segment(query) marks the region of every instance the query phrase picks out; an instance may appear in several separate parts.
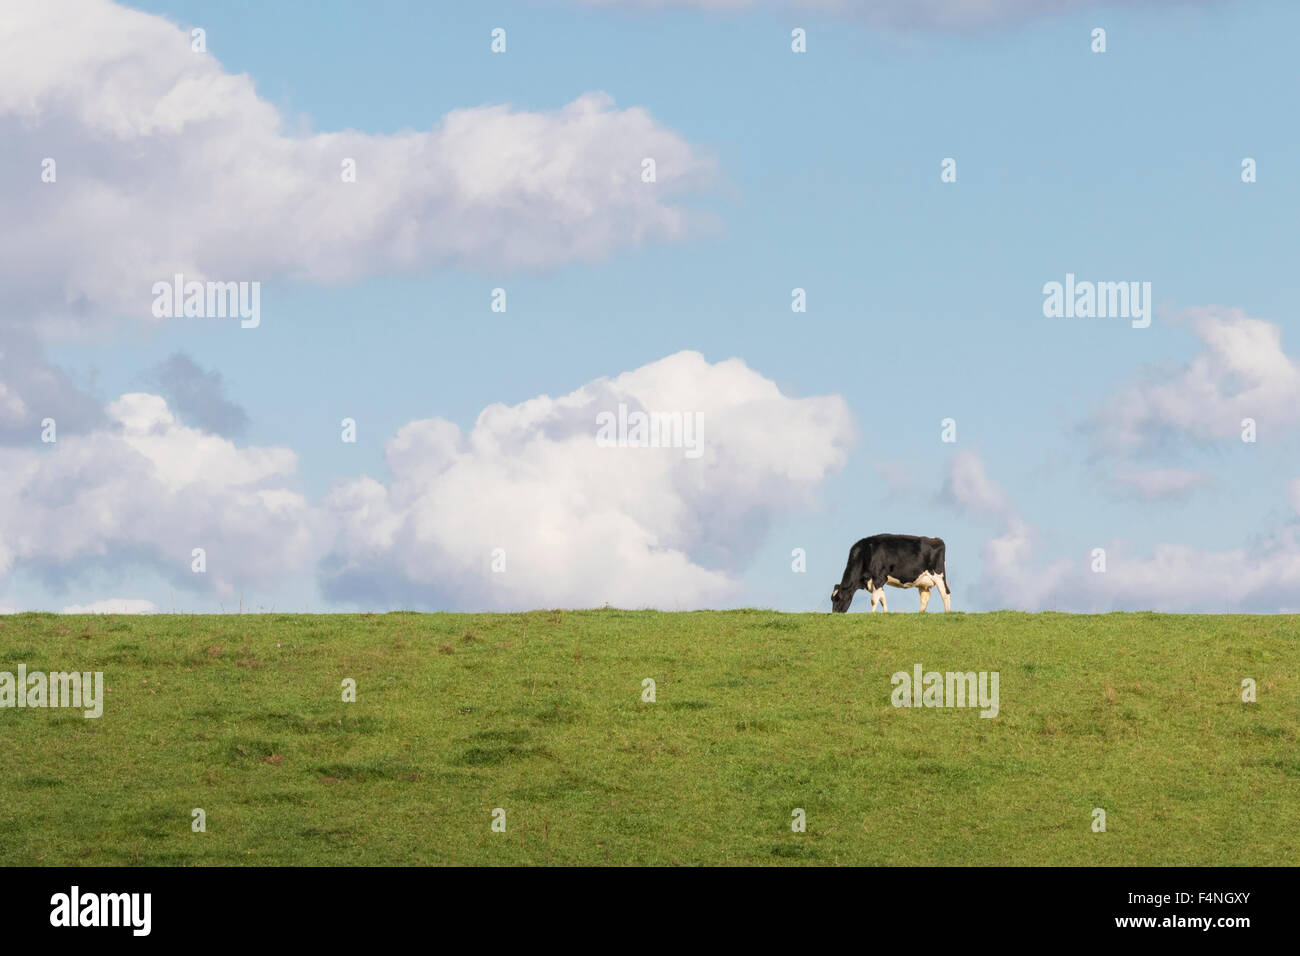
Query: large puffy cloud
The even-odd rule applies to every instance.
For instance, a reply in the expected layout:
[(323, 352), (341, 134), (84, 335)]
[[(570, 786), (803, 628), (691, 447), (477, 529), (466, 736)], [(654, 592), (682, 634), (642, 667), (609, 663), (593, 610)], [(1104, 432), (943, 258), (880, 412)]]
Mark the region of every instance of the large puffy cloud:
[[(337, 600), (421, 607), (502, 608), (609, 605), (682, 609), (723, 603), (738, 590), (735, 572), (744, 564), (773, 514), (809, 501), (822, 478), (843, 464), (853, 431), (848, 409), (840, 397), (791, 398), (736, 358), (712, 365), (696, 352), (682, 352), (610, 379), (600, 379), (559, 398), (541, 396), (516, 406), (494, 405), (484, 410), (468, 433), (439, 418), (414, 422), (401, 429), (386, 446), (391, 483), (364, 478), (336, 489), (328, 502), (341, 530), (338, 546), (321, 569), (326, 594)], [(700, 456), (683, 447), (607, 447), (597, 443), (599, 415), (618, 414), (620, 404), (629, 412), (700, 416)]]
[[(83, 434), (0, 449), (0, 580), (18, 569), (46, 577), (58, 588), (86, 572), (142, 566), (168, 575), (176, 585), (229, 598), (244, 589), (271, 589), (287, 575), (318, 571), (328, 597), (365, 606), (495, 608), (614, 605), (688, 608), (723, 603), (738, 591), (738, 576), (776, 512), (810, 503), (825, 475), (843, 465), (853, 431), (848, 408), (840, 397), (791, 398), (736, 358), (710, 365), (699, 353), (683, 352), (557, 398), (541, 396), (516, 406), (490, 405), (467, 433), (438, 418), (401, 427), (386, 446), (390, 483), (364, 477), (336, 488), (322, 507), (295, 491), (296, 456), (288, 449), (247, 447), (183, 422), (162, 396), (127, 393), (103, 409), (104, 423)], [(635, 444), (638, 412), (682, 423), (649, 448)], [(630, 429), (610, 446), (597, 422), (602, 412), (627, 421)], [(191, 550), (206, 549), (206, 574), (191, 573)], [(503, 551), (504, 569), (492, 559), (495, 548)]]
[[(79, 328), (110, 313), (151, 318), (152, 284), (182, 272), (188, 280), (253, 281), (285, 276), (312, 281), (354, 280), (381, 273), (454, 265), (510, 269), (596, 258), (641, 241), (681, 237), (690, 228), (687, 212), (672, 199), (701, 185), (711, 173), (712, 161), (640, 108), (617, 109), (605, 93), (587, 93), (554, 112), (526, 112), (499, 105), (452, 110), (432, 129), (377, 136), (350, 130), (300, 135), (288, 132), (277, 109), (259, 97), (248, 75), (231, 75), (211, 54), (192, 52), (189, 33), (166, 20), (100, 0), (47, 0), (31, 4), (5, 4), (0, 33), (0, 220), (22, 225), (0, 233), (0, 279), (8, 298), (0, 322), (39, 324), (44, 331)], [(657, 162), (657, 183), (641, 182), (642, 158)], [(56, 161), (56, 182), (41, 182), (43, 158)], [(356, 160), (356, 183), (342, 182), (343, 160)], [(0, 414), (15, 415), (12, 400), (0, 395)]]
[(1183, 321), (1203, 346), (1191, 361), (1175, 368), (1149, 370), (1140, 380), (1124, 388), (1085, 425), (1103, 451), (1128, 455), (1161, 449), (1174, 441), (1241, 440), (1243, 419), (1254, 419), (1263, 438), (1264, 429), (1288, 426), (1300, 421), (1300, 363), (1284, 352), (1281, 325), (1252, 317), (1237, 309), (1200, 309), (1189, 312)]
[[(63, 584), (85, 571), (136, 564), (158, 570), (186, 588), (210, 590), (223, 599), (235, 596), (240, 588), (267, 588), (289, 571), (311, 566), (327, 539), (312, 507), (292, 485), (297, 456), (285, 449), (236, 446), (225, 439), (182, 424), (158, 395), (127, 393), (105, 409), (106, 424), (88, 433), (0, 449), (0, 472), (6, 479), (0, 490), (0, 578), (20, 568)], [(206, 574), (193, 573), (190, 558), (195, 547), (206, 551)]]
[[(737, 575), (773, 513), (808, 502), (822, 478), (843, 463), (852, 428), (842, 400), (832, 397), (793, 399), (736, 359), (714, 365), (687, 351), (561, 397), (486, 408), (468, 434), (438, 418), (413, 422), (398, 431), (386, 448), (391, 482), (362, 478), (336, 489), (324, 507), (314, 507), (291, 488), (295, 457), (285, 449), (239, 447), (218, 436), (182, 424), (160, 396), (127, 394), (104, 409), (108, 424), (48, 446), (0, 449), (0, 579), (16, 568), (64, 574), (138, 562), (170, 573), (180, 586), (212, 587), (222, 597), (318, 566), (328, 596), (369, 606), (500, 608), (600, 604), (684, 608), (725, 603), (735, 591)], [(1216, 549), (1156, 542), (1145, 557), (1123, 539), (1096, 540), (1071, 557), (1044, 557), (1040, 531), (1021, 517), (978, 454), (962, 451), (951, 458), (939, 498), (978, 521), (994, 521), (1001, 527), (983, 547), (982, 606), (1037, 609), (1271, 610), (1300, 607), (1300, 521), (1293, 518), (1245, 547)], [(596, 442), (598, 414), (626, 410), (700, 415), (697, 447), (603, 447)], [(188, 572), (191, 547), (209, 551), (209, 575)], [(1095, 574), (1087, 549), (1106, 547), (1107, 570)], [(1155, 485), (1184, 485), (1186, 475), (1156, 473)], [(1285, 487), (1290, 502), (1300, 513), (1300, 478)], [(504, 551), (503, 573), (493, 570), (493, 550)]]
[[(602, 6), (638, 6), (654, 8), (692, 7), (708, 10), (730, 11), (748, 8), (767, 8), (809, 11), (828, 11), (858, 18), (874, 25), (926, 29), (961, 29), (1066, 13), (1070, 11), (1116, 5), (1116, 0), (581, 0), (588, 4)], [(1153, 6), (1208, 2), (1206, 0), (1145, 0)]]

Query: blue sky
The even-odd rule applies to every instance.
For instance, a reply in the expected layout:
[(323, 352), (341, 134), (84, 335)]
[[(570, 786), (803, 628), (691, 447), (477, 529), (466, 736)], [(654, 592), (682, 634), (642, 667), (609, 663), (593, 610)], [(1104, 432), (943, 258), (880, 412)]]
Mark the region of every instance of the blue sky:
[[(261, 327), (117, 318), (65, 335), (36, 328), (46, 360), (99, 403), (150, 389), (150, 371), (178, 352), (221, 379), (225, 397), (248, 414), (237, 446), (291, 448), (298, 460), (291, 486), (313, 504), (362, 475), (392, 482), (385, 446), (407, 422), (441, 418), (468, 432), (484, 407), (564, 394), (690, 349), (714, 364), (735, 357), (790, 397), (841, 396), (854, 443), (809, 486), (754, 499), (753, 534), (695, 541), (694, 564), (722, 546), (732, 587), (685, 603), (824, 610), (851, 543), (887, 530), (945, 537), (958, 609), (1021, 607), (1293, 610), (1300, 605), (1300, 549), (1293, 548), (1300, 476), (1287, 358), (1255, 355), (1247, 365), (1262, 377), (1259, 441), (1242, 443), (1236, 428), (1243, 371), (1215, 364), (1258, 322), (1277, 327), (1292, 357), (1300, 133), (1291, 119), (1298, 8), (1281, 2), (1084, 4), (1067, 14), (996, 17), (975, 27), (887, 29), (853, 11), (758, 3), (733, 10), (540, 0), (528, 3), (311, 5), (134, 2), (130, 8), (206, 32), (209, 55), (225, 74), (246, 74), (291, 137), (346, 130), (381, 138), (434, 129), (448, 111), (505, 104), (523, 113), (556, 111), (592, 90), (609, 94), (617, 111), (640, 107), (712, 167), (669, 203), (692, 217), (687, 232), (534, 267), (491, 259), (394, 265), (340, 283), (252, 266), (240, 277), (263, 281)], [(119, 597), (200, 611), (243, 604), (288, 609), (497, 607), (490, 584), (422, 588), (417, 574), (401, 592), (323, 589), (311, 548), (272, 574), (229, 578), (233, 592), (176, 572), (156, 542), (109, 536), (76, 554), (45, 554), (34, 545), (0, 577), (0, 606), (56, 609)], [(1041, 287), (1072, 272), (1082, 279), (1151, 282), (1156, 308), (1151, 328), (1133, 329), (1125, 319), (1044, 319)], [(1128, 420), (1109, 403), (1152, 409), (1120, 452), (1107, 441)], [(595, 587), (585, 602), (578, 578), (556, 601), (603, 604)], [(1264, 550), (1269, 559), (1235, 571), (1224, 563)], [(355, 445), (338, 440), (342, 417), (359, 422)], [(508, 289), (508, 312), (489, 311), (492, 288)], [(1092, 548), (1107, 547), (1106, 575), (1089, 570)], [(507, 29), (507, 53), (489, 52), (492, 28)], [(807, 29), (808, 52), (791, 53), (791, 28)], [(1258, 161), (1258, 182), (1241, 182), (1242, 157)], [(807, 289), (808, 312), (790, 311), (793, 287)], [(944, 157), (957, 159), (957, 183), (939, 181)], [(1089, 50), (1092, 28), (1107, 30), (1106, 53)], [(957, 442), (940, 441), (940, 421), (957, 420)], [(794, 547), (807, 549), (807, 572), (790, 570)], [(542, 583), (517, 599), (548, 603)], [(1208, 353), (1215, 385), (1194, 371)], [(913, 608), (914, 595), (894, 594), (894, 607)], [(642, 603), (664, 606), (663, 591), (650, 590)], [(76, 138), (62, 168), (75, 170)]]

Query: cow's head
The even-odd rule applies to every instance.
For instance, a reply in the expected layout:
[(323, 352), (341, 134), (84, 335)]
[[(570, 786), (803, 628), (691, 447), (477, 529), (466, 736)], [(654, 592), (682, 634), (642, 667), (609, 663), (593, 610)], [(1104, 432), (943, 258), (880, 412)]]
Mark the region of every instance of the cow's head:
[(836, 584), (833, 588), (832, 595), (832, 611), (842, 613), (847, 612), (851, 604), (855, 588), (851, 587), (846, 587), (840, 584)]

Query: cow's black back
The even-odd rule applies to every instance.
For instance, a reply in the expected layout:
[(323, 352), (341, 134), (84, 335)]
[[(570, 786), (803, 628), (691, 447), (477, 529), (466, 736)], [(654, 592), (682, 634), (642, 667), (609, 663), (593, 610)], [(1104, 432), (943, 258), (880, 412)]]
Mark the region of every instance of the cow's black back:
[(852, 546), (838, 591), (850, 600), (852, 593), (861, 588), (884, 587), (890, 577), (905, 584), (914, 581), (926, 572), (943, 575), (946, 588), (951, 589), (945, 566), (946, 546), (942, 538), (897, 534), (879, 534), (861, 539)]

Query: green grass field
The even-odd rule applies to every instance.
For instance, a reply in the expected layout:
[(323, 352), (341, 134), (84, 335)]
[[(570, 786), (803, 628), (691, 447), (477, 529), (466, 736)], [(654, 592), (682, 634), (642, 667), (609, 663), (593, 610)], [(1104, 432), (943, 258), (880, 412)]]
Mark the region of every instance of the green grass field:
[[(102, 671), (107, 688), (103, 717), (88, 720), (75, 710), (0, 709), (0, 864), (820, 864), (1294, 865), (1300, 862), (1300, 643), (1295, 616), (987, 614), (789, 615), (763, 611), (670, 613), (605, 611), (510, 614), (269, 615), (100, 617), (27, 614), (0, 618), (0, 670)], [(893, 708), (890, 675), (920, 662), (927, 670), (1000, 672), (1000, 714), (984, 720), (975, 709)], [(1242, 678), (1258, 682), (1258, 702), (1241, 702)], [(191, 832), (193, 808), (205, 810), (207, 832)], [(806, 810), (807, 831), (791, 832), (793, 809)], [(657, 701), (642, 702), (642, 679), (655, 679)], [(356, 680), (357, 701), (342, 702), (343, 679)], [(1106, 833), (1091, 830), (1096, 807), (1106, 810)], [(505, 834), (490, 828), (497, 807), (505, 809)]]

